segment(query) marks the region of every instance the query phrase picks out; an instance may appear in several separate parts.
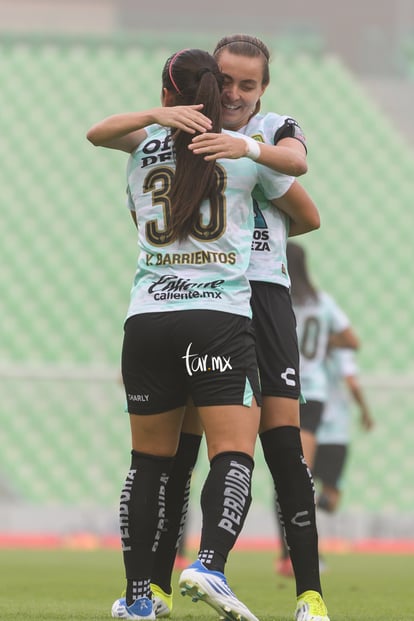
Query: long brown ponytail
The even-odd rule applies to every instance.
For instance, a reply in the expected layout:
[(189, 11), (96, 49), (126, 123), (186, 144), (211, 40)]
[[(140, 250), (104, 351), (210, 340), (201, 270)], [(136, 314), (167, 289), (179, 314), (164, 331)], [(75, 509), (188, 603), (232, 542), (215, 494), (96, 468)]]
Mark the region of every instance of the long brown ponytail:
[[(193, 154), (188, 148), (193, 136), (185, 131), (176, 131), (173, 136), (176, 162), (176, 169), (169, 196), (171, 207), (171, 221), (170, 230), (173, 239), (185, 239), (189, 235), (199, 219), (200, 205), (203, 200), (214, 196), (216, 186), (215, 173), (215, 162), (206, 162), (202, 156)], [(175, 93), (175, 105), (203, 104), (202, 113), (212, 120), (212, 132), (220, 132), (222, 128), (221, 91), (223, 80), (216, 61), (209, 53), (198, 49), (189, 49), (176, 53), (168, 59), (164, 67), (162, 77), (163, 87)], [(212, 209), (217, 201), (211, 200)]]

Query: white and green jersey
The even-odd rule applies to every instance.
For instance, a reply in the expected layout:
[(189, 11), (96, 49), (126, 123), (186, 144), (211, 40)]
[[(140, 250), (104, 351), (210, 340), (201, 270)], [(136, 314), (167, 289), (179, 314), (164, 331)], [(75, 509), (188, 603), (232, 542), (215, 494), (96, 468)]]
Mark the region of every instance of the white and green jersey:
[(328, 392), (328, 383), (325, 362), (330, 333), (339, 333), (346, 329), (350, 324), (348, 317), (329, 294), (319, 291), (316, 300), (310, 300), (306, 305), (293, 305), (297, 323), (297, 330), (300, 358), (300, 369), (301, 391), (306, 400), (326, 401)]
[[(286, 246), (289, 230), (289, 219), (287, 215), (269, 203), (261, 188), (256, 188), (253, 193), (255, 216), (255, 226), (252, 243), (252, 252), (248, 272), (249, 280), (275, 283), (290, 287), (290, 281), (287, 269)], [(258, 114), (252, 117), (249, 123), (239, 131), (260, 142), (275, 145), (279, 139), (287, 136), (296, 138), (305, 144), (305, 139), (301, 130), (297, 123), (289, 117), (271, 113), (264, 114)]]
[(349, 349), (336, 348), (331, 350), (326, 360), (326, 366), (328, 382), (328, 391), (327, 400), (324, 407), (322, 421), (317, 432), (317, 440), (318, 444), (348, 444), (350, 440), (351, 430), (352, 402), (353, 403), (350, 391), (345, 381), (345, 377), (355, 376), (359, 373), (356, 361), (355, 352)]
[(127, 316), (148, 312), (171, 311), (194, 309), (211, 309), (250, 317), (250, 286), (246, 273), (250, 257), (254, 218), (251, 192), (258, 183), (269, 200), (284, 195), (292, 183), (294, 178), (278, 174), (247, 158), (218, 160), (216, 164), (217, 192), (217, 210), (213, 218), (209, 202), (205, 201), (201, 204), (199, 221), (188, 238), (182, 241), (171, 241), (168, 234), (169, 210), (168, 192), (173, 178), (175, 169), (171, 135), (170, 131), (158, 125), (147, 127), (147, 137), (129, 158), (127, 172), (129, 208), (135, 210), (137, 219), (139, 257)]

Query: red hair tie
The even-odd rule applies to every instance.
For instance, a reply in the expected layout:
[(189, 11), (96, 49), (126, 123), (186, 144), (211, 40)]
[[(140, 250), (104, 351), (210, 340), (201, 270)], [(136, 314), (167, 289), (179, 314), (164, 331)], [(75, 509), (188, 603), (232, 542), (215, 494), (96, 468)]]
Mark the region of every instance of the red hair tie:
[(169, 77), (171, 82), (178, 94), (182, 95), (182, 94), (175, 81), (172, 75), (172, 67), (174, 62), (175, 62), (179, 55), (180, 55), (186, 51), (190, 48), (187, 48), (177, 52), (172, 58), (169, 64), (168, 73), (169, 73)]

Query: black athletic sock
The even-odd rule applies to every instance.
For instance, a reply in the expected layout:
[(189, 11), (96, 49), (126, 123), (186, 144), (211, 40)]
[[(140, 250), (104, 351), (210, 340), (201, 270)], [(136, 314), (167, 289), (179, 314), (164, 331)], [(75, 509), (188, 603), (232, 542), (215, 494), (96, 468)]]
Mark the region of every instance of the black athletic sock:
[(275, 496), (275, 511), (276, 517), (277, 527), (279, 534), (281, 550), (281, 558), (286, 559), (290, 557), (289, 550), (286, 541), (286, 537), (284, 525), (283, 516), (281, 512), (280, 506), (277, 499), (277, 496)]
[(190, 492), (190, 485), (192, 473), (197, 460), (202, 436), (193, 434), (182, 433), (177, 452), (171, 470), (166, 492), (166, 517), (164, 526), (156, 553), (151, 581), (167, 593), (171, 593), (171, 577), (179, 544), (184, 534), (185, 523), (187, 517)]
[(203, 519), (200, 547), (198, 558), (209, 569), (223, 572), (228, 555), (235, 543), (241, 531), (251, 503), (251, 481), (254, 464), (253, 460), (249, 455), (239, 452), (224, 452), (217, 455), (211, 460), (210, 469), (201, 494), (201, 504)]
[(322, 594), (319, 567), (318, 538), (315, 509), (315, 493), (312, 476), (303, 457), (302, 447), (299, 429), (293, 426), (286, 426), (272, 429), (263, 433), (260, 437), (265, 458), (273, 479), (283, 525), (296, 579), (296, 587), (298, 595), (307, 590), (315, 590)]
[(166, 487), (173, 458), (158, 457), (137, 452), (133, 450), (130, 469), (127, 475), (120, 497), (120, 528), (123, 556), (127, 581), (126, 597), (127, 605), (131, 605), (138, 597), (149, 596), (149, 587), (154, 557), (163, 524), (165, 512), (165, 499)]

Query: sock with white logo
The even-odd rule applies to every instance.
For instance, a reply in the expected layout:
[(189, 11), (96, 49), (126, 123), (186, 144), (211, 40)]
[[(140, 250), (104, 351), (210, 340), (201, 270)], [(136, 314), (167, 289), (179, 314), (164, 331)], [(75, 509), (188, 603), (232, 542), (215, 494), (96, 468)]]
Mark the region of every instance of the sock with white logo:
[(133, 450), (130, 469), (127, 475), (120, 497), (120, 528), (123, 556), (127, 581), (126, 597), (127, 605), (131, 605), (138, 597), (150, 597), (150, 581), (153, 562), (161, 531), (164, 525), (166, 486), (173, 459), (168, 457), (159, 457), (138, 452)]
[(210, 463), (210, 470), (204, 485), (201, 496), (202, 522), (202, 529), (200, 547), (198, 558), (208, 569), (223, 572), (228, 555), (235, 543), (241, 531), (251, 503), (251, 481), (254, 464), (253, 460), (249, 455), (239, 452), (224, 452), (215, 456)]
[(185, 533), (185, 523), (187, 518), (190, 490), (191, 477), (198, 455), (202, 436), (188, 433), (181, 433), (179, 445), (173, 464), (167, 486), (166, 497), (166, 514), (165, 527), (162, 532), (157, 550), (151, 579), (153, 584), (157, 585), (167, 593), (171, 593), (171, 577), (180, 539)]
[(285, 426), (268, 430), (260, 435), (264, 456), (274, 482), (278, 508), (283, 526), (295, 574), (297, 595), (309, 590), (321, 591), (319, 566), (318, 537), (316, 523), (315, 500), (315, 493), (312, 475), (304, 460), (299, 428), (292, 426)]

